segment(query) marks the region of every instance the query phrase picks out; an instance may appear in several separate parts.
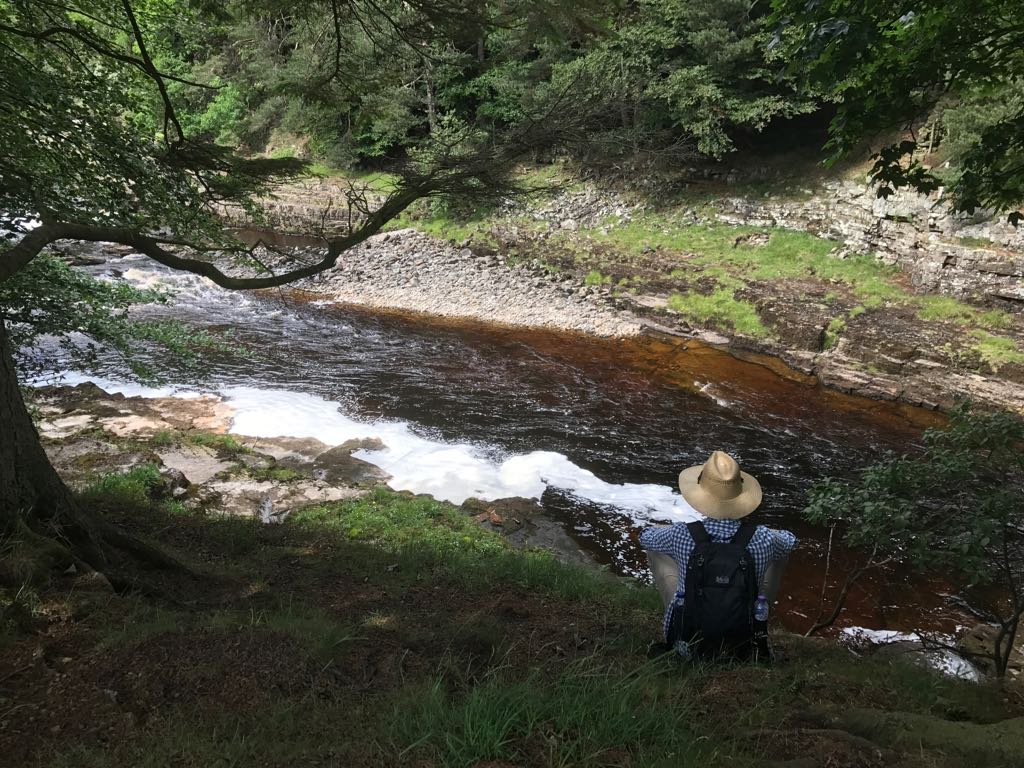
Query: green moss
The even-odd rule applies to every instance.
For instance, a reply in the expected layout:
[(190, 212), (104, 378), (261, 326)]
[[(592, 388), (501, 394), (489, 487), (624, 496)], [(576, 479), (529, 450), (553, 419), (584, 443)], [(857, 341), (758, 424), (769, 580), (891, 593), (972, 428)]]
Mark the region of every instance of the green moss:
[(584, 284), (590, 286), (595, 286), (612, 283), (612, 277), (609, 275), (604, 275), (598, 270), (592, 270), (584, 277)]
[(846, 326), (846, 319), (842, 317), (835, 317), (830, 321), (825, 330), (822, 347), (825, 350), (833, 349), (838, 343), (840, 337)]
[(730, 328), (738, 333), (762, 339), (770, 334), (762, 322), (753, 304), (736, 298), (732, 289), (722, 287), (707, 296), (695, 293), (684, 294), (673, 294), (668, 300), (668, 308), (680, 313), (689, 321), (700, 324), (712, 324)]

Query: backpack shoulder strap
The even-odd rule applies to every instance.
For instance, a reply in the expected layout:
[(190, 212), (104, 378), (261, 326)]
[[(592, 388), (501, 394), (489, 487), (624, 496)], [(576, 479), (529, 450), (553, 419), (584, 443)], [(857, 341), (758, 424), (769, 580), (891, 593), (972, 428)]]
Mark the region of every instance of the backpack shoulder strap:
[(710, 537), (704, 525), (699, 520), (685, 524), (691, 536), (696, 544), (702, 544), (710, 541)]
[(739, 545), (745, 549), (749, 544), (756, 530), (756, 526), (749, 523), (742, 523), (739, 528), (730, 541), (733, 544)]

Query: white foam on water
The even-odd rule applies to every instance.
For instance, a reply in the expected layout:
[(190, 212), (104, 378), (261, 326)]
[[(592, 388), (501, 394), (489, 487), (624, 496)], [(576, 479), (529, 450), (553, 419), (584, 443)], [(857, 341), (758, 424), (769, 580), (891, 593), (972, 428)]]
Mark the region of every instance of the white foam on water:
[[(982, 680), (983, 676), (979, 669), (967, 659), (948, 648), (925, 648), (919, 633), (908, 633), (891, 630), (876, 630), (860, 627), (850, 627), (840, 630), (843, 640), (854, 645), (872, 644), (876, 645), (900, 642), (916, 644), (919, 648), (909, 651), (919, 655), (927, 665), (949, 676), (975, 682)], [(934, 639), (944, 644), (953, 645), (953, 636), (941, 635)]]
[(694, 381), (694, 385), (698, 387), (699, 392), (706, 395), (716, 402), (716, 404), (722, 407), (727, 407), (731, 405), (731, 402), (719, 396), (712, 391), (713, 386), (710, 382), (702, 384), (698, 381)]
[(514, 496), (539, 499), (548, 485), (586, 500), (612, 508), (641, 522), (649, 519), (690, 521), (700, 517), (679, 495), (664, 485), (607, 483), (557, 452), (537, 451), (496, 460), (483, 447), (467, 443), (448, 443), (416, 435), (406, 422), (385, 421), (363, 422), (345, 415), (338, 404), (313, 395), (287, 391), (238, 387), (222, 390), (235, 412), (231, 432), (258, 437), (313, 437), (332, 446), (359, 438), (378, 438), (387, 446), (382, 450), (361, 450), (352, 455), (384, 470), (392, 476), (388, 484), (394, 489), (426, 494), (458, 504), (471, 497), (489, 500)]
[[(340, 404), (317, 396), (286, 390), (228, 387), (218, 391), (235, 411), (230, 433), (258, 437), (311, 437), (333, 446), (355, 439), (378, 438), (386, 447), (381, 450), (359, 450), (352, 455), (384, 470), (392, 477), (387, 485), (396, 490), (405, 490), (458, 504), (472, 497), (488, 500), (511, 497), (539, 499), (549, 486), (622, 514), (642, 523), (652, 520), (689, 522), (701, 516), (669, 487), (651, 484), (610, 484), (556, 452), (538, 451), (498, 459), (486, 447), (467, 443), (449, 443), (416, 435), (408, 422), (380, 420), (369, 422), (354, 419), (342, 412)], [(109, 393), (145, 397), (200, 397), (201, 393), (174, 386), (152, 387), (75, 372), (64, 372), (60, 382), (71, 386), (90, 381)], [(52, 381), (40, 380), (35, 383), (41, 386)]]
[(66, 371), (61, 373), (56, 377), (41, 377), (27, 382), (33, 386), (45, 386), (56, 383), (67, 386), (76, 386), (83, 383), (93, 383), (109, 394), (122, 394), (128, 397), (156, 398), (161, 397), (175, 397), (185, 399), (189, 399), (201, 397), (201, 393), (171, 385), (156, 387), (106, 378), (74, 371)]

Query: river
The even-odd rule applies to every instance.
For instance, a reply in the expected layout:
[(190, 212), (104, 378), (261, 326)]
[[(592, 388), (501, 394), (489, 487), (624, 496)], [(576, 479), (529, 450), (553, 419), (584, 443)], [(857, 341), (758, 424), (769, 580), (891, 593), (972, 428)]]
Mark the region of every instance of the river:
[[(805, 629), (818, 609), (829, 534), (806, 525), (799, 516), (807, 487), (817, 478), (849, 475), (884, 452), (912, 450), (923, 427), (939, 422), (936, 414), (902, 405), (865, 400), (825, 389), (769, 359), (743, 359), (695, 342), (664, 337), (606, 340), (572, 334), (439, 321), (311, 301), (299, 292), (280, 290), (246, 294), (221, 290), (194, 276), (175, 273), (131, 255), (90, 269), (95, 275), (124, 278), (139, 286), (165, 286), (176, 292), (169, 304), (146, 307), (140, 315), (178, 320), (192, 327), (233, 333), (248, 355), (211, 355), (198, 387), (227, 397), (238, 412), (233, 430), (245, 434), (313, 436), (335, 443), (353, 437), (380, 435), (390, 450), (361, 456), (388, 469), (396, 486), (459, 502), (466, 497), (536, 496), (586, 551), (618, 573), (645, 577), (644, 557), (628, 534), (648, 522), (678, 519), (683, 511), (674, 485), (680, 468), (702, 463), (714, 448), (731, 452), (762, 484), (766, 498), (755, 519), (770, 525), (787, 527), (801, 537), (781, 593), (780, 617), (791, 630)], [(892, 590), (869, 582), (852, 593), (842, 624), (897, 628), (916, 627), (948, 628), (958, 615), (938, 582), (906, 578)], [(833, 547), (830, 590), (854, 555)], [(99, 372), (109, 381), (126, 379), (124, 363), (109, 356)], [(172, 383), (180, 381), (174, 365), (158, 357), (148, 361)]]

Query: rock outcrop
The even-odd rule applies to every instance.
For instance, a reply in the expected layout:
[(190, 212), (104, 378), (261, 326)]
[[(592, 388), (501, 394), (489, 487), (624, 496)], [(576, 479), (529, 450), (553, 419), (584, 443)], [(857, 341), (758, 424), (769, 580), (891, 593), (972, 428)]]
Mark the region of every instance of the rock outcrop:
[(994, 301), (1019, 309), (1024, 308), (1024, 228), (1015, 228), (1003, 217), (982, 210), (972, 215), (953, 213), (939, 197), (900, 192), (886, 199), (878, 198), (872, 187), (848, 181), (826, 182), (819, 191), (802, 200), (744, 197), (727, 197), (719, 201), (717, 218), (726, 223), (802, 230), (842, 242), (851, 252), (876, 254), (882, 261), (898, 266), (909, 275), (916, 290), (948, 294), (959, 298)]

